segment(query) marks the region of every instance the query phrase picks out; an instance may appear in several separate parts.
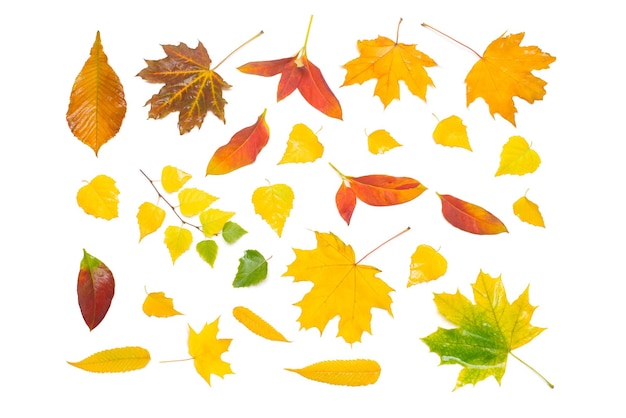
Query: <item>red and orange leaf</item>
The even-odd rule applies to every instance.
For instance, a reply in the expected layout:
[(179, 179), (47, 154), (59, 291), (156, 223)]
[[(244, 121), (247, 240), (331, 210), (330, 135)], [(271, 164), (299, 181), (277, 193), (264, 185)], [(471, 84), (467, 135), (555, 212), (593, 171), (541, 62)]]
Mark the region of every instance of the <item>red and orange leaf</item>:
[(346, 186), (345, 182), (342, 182), (336, 194), (336, 205), (340, 215), (349, 226), (354, 209), (356, 205), (356, 195), (353, 189), (347, 186)]
[(351, 187), (358, 198), (365, 203), (375, 206), (389, 206), (404, 203), (414, 199), (424, 192), (427, 188), (418, 181), (409, 177), (397, 177), (386, 175), (367, 175), (359, 177), (346, 177)]
[(166, 84), (146, 104), (150, 104), (149, 118), (158, 119), (162, 118), (173, 112), (179, 112), (179, 130), (181, 135), (190, 131), (195, 127), (200, 128), (206, 115), (209, 111), (225, 123), (225, 116), (224, 109), (226, 102), (222, 97), (223, 91), (231, 87), (220, 75), (211, 69), (211, 60), (203, 44), (199, 42), (197, 48), (190, 48), (184, 42), (177, 45), (162, 45), (167, 57), (159, 60), (145, 60), (148, 66), (136, 74), (151, 83), (162, 83)]
[(508, 232), (506, 226), (495, 216), (481, 207), (449, 195), (442, 195), (438, 194), (442, 203), (442, 213), (444, 217), (449, 223), (457, 228), (470, 233), (481, 235), (491, 235)]
[(298, 85), (298, 89), (307, 102), (315, 108), (328, 116), (342, 120), (342, 110), (339, 102), (328, 86), (319, 68), (309, 61), (306, 55), (301, 56), (302, 66), (297, 68), (303, 73)]
[(110, 269), (97, 258), (84, 251), (84, 255), (81, 261), (77, 284), (78, 303), (84, 320), (91, 331), (100, 324), (108, 312), (115, 290), (115, 283), (113, 275)]
[(282, 72), (286, 64), (287, 64), (295, 59), (294, 57), (280, 59), (267, 61), (251, 62), (243, 65), (237, 68), (242, 72), (248, 74), (270, 77), (278, 74)]

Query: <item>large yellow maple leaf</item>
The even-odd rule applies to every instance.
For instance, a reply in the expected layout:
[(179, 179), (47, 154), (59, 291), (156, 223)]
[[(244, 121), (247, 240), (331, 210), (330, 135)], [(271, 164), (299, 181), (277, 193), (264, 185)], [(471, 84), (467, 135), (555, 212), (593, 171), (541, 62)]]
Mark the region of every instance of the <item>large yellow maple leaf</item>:
[(298, 320), (304, 329), (316, 328), (322, 333), (327, 323), (335, 317), (339, 315), (338, 335), (350, 344), (361, 340), (361, 335), (365, 331), (371, 334), (371, 308), (385, 309), (391, 315), (391, 298), (389, 294), (393, 289), (375, 275), (381, 270), (355, 261), (355, 253), (351, 246), (347, 245), (332, 233), (315, 232), (318, 246), (313, 250), (294, 249), (296, 259), (288, 267), (283, 276), (293, 276), (295, 282), (304, 281), (313, 282), (313, 288), (295, 305), (300, 307), (302, 311)]

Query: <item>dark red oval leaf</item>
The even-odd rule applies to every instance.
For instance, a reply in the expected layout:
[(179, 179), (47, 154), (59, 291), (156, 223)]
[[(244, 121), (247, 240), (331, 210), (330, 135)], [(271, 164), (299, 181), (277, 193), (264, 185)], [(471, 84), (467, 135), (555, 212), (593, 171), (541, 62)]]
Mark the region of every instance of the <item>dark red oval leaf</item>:
[(78, 301), (81, 312), (85, 322), (91, 331), (102, 322), (108, 311), (114, 294), (115, 284), (113, 275), (109, 268), (97, 258), (89, 254), (84, 250), (84, 255), (81, 261), (77, 285)]

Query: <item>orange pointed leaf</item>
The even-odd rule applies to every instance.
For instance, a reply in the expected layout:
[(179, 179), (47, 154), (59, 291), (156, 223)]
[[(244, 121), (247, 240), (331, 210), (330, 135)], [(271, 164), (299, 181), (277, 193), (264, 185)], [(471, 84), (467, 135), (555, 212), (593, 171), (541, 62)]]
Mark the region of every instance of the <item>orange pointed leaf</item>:
[(442, 203), (442, 213), (444, 217), (449, 223), (457, 228), (470, 233), (481, 235), (490, 235), (508, 232), (506, 226), (495, 216), (481, 207), (471, 203), (462, 200), (450, 195), (442, 195), (438, 194)]
[(210, 375), (216, 375), (223, 378), (227, 374), (233, 374), (230, 364), (221, 359), (221, 355), (228, 351), (232, 339), (217, 339), (219, 317), (210, 324), (206, 323), (200, 332), (196, 333), (191, 326), (189, 326), (188, 349), (189, 353), (194, 361), (194, 365), (198, 374), (211, 386)]
[(354, 209), (356, 205), (356, 195), (353, 189), (347, 186), (346, 186), (345, 182), (342, 182), (336, 194), (336, 205), (340, 215), (349, 226)]

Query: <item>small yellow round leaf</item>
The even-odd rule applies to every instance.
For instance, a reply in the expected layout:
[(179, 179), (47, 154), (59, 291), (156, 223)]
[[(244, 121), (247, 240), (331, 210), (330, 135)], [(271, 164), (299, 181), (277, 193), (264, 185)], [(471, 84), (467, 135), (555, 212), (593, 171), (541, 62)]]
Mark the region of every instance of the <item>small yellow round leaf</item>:
[(278, 164), (293, 163), (302, 163), (315, 161), (323, 155), (324, 147), (319, 141), (317, 136), (310, 128), (300, 122), (299, 124), (294, 125), (288, 139), (287, 148), (282, 158)]
[(175, 167), (171, 166), (166, 166), (162, 169), (161, 182), (163, 187), (166, 192), (171, 193), (178, 191), (192, 176), (189, 174)]
[(252, 201), (256, 213), (261, 216), (280, 237), (285, 223), (293, 206), (294, 194), (292, 189), (287, 184), (277, 184), (258, 188), (253, 192)]
[(176, 226), (168, 226), (165, 232), (164, 242), (168, 248), (173, 264), (177, 259), (177, 258), (189, 249), (193, 239), (191, 232), (184, 228)]
[(170, 316), (181, 315), (181, 313), (174, 309), (173, 299), (165, 296), (164, 292), (153, 292), (148, 294), (142, 306), (144, 313), (148, 316), (153, 316), (161, 318), (172, 317)]
[(498, 176), (505, 174), (516, 175), (522, 175), (534, 172), (539, 167), (541, 160), (537, 152), (531, 149), (527, 141), (522, 136), (512, 136), (503, 147), (500, 158), (500, 165), (495, 175)]
[(86, 213), (98, 218), (102, 218), (109, 220), (118, 217), (118, 198), (119, 192), (113, 179), (105, 175), (98, 175), (87, 184), (79, 189), (77, 196), (77, 203)]
[(436, 143), (444, 146), (465, 148), (466, 150), (472, 151), (469, 140), (466, 127), (460, 117), (454, 115), (440, 121), (433, 132), (433, 138)]
[(163, 209), (149, 202), (145, 202), (140, 205), (137, 215), (136, 214), (140, 232), (140, 241), (146, 236), (158, 230), (162, 224), (166, 215)]
[(381, 154), (386, 152), (401, 145), (386, 130), (376, 130), (368, 135), (368, 148), (371, 154)]
[(438, 251), (427, 245), (423, 244), (418, 246), (411, 258), (410, 273), (409, 280), (407, 284), (407, 287), (417, 284), (435, 280), (444, 275), (447, 270), (447, 261)]
[(524, 222), (540, 227), (545, 227), (544, 221), (541, 213), (539, 210), (538, 205), (533, 202), (524, 196), (519, 199), (513, 204), (513, 209), (514, 213), (518, 218)]
[(217, 200), (217, 197), (213, 196), (208, 193), (196, 188), (185, 188), (179, 192), (178, 196), (180, 205), (180, 210), (183, 215), (189, 217), (195, 216), (210, 206), (210, 204)]

